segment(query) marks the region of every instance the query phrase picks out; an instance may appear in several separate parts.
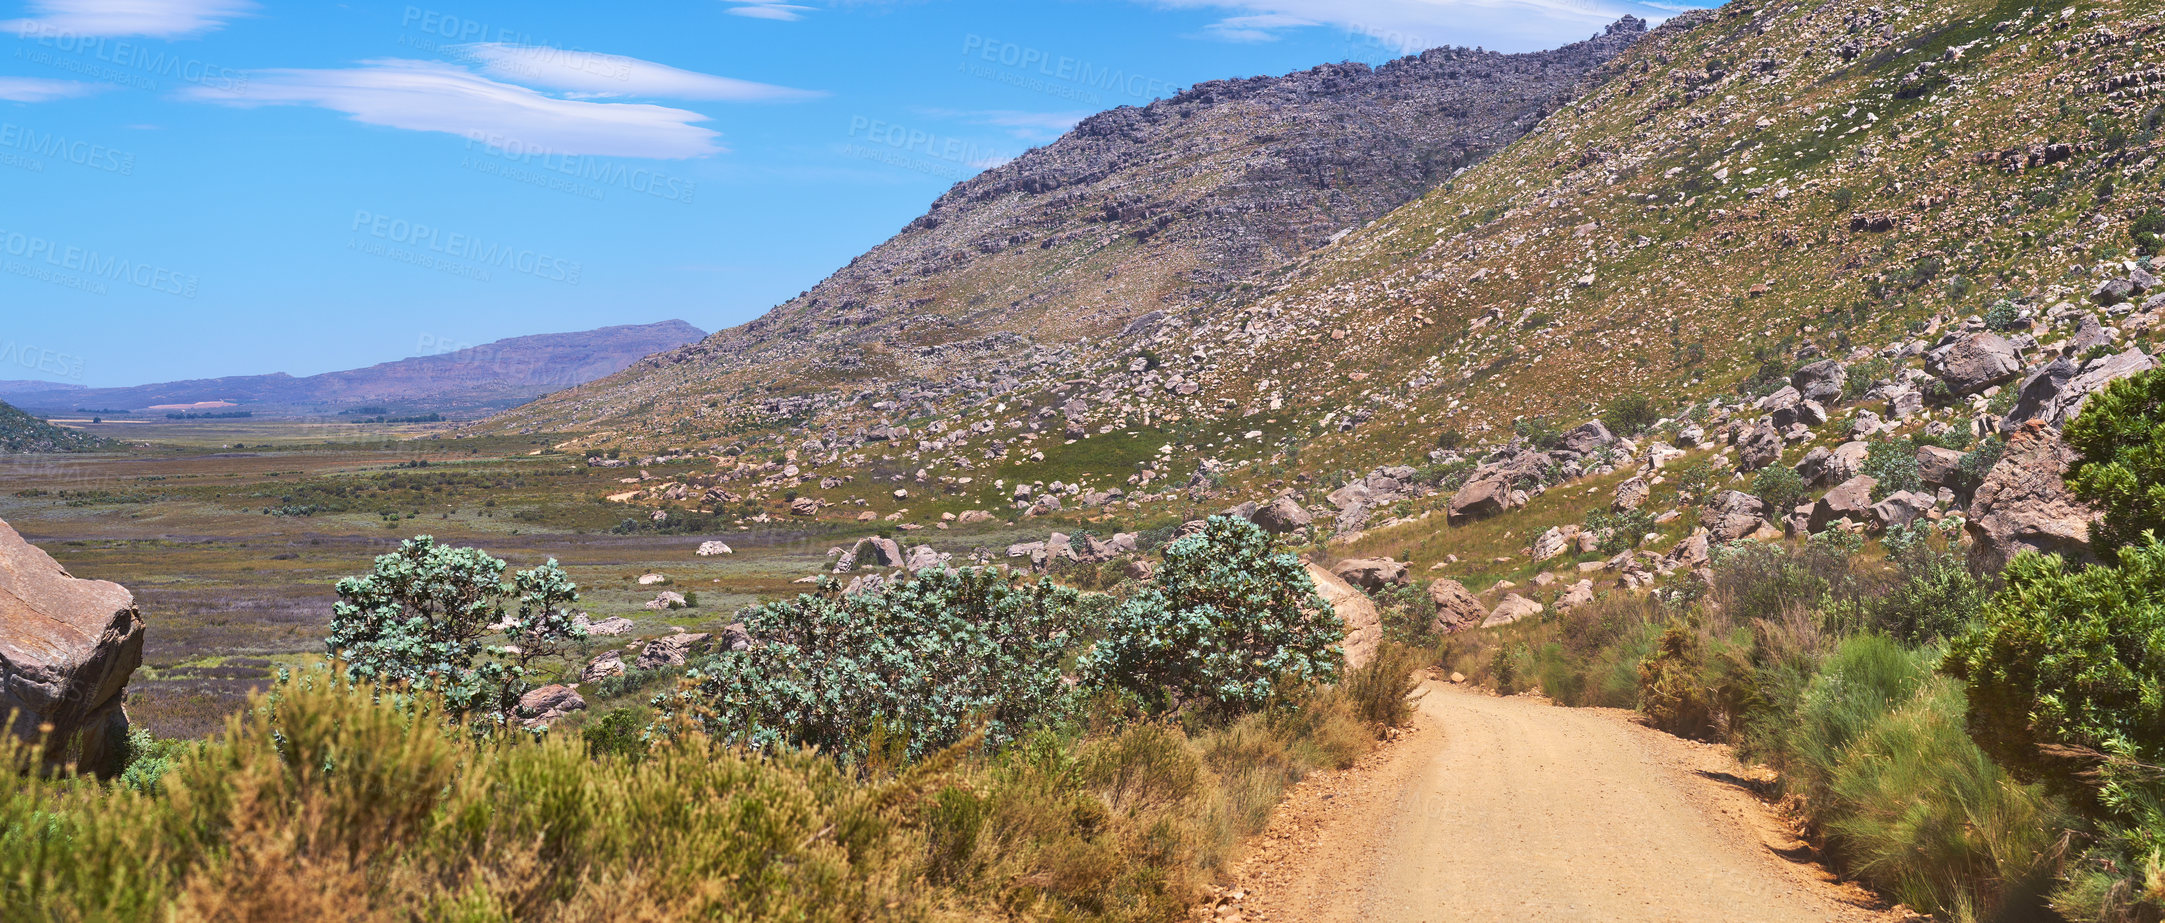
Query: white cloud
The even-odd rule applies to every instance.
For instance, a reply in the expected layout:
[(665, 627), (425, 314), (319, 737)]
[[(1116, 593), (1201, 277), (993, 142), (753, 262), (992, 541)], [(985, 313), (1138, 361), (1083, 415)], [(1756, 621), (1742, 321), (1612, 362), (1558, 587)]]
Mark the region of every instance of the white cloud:
[(1545, 48), (1583, 39), (1626, 14), (1646, 15), (1661, 7), (1641, 0), (1143, 0), (1166, 8), (1222, 11), (1227, 15), (1204, 28), (1203, 37), (1226, 41), (1252, 42), (1277, 40), (1286, 30), (1321, 26), (1342, 30), (1346, 35), (1382, 45), (1403, 54), (1445, 45), (1479, 45), (1510, 50)]
[(144, 36), (162, 38), (186, 37), (221, 27), (224, 20), (245, 14), (256, 7), (250, 0), (30, 0), (34, 17), (0, 22), (0, 28), (28, 35), (66, 35), (88, 37)]
[(27, 103), (34, 103), (85, 96), (102, 91), (107, 87), (90, 83), (57, 79), (6, 77), (0, 77), (0, 100)]
[(1089, 114), (1078, 112), (1035, 112), (1016, 110), (964, 110), (933, 108), (920, 108), (915, 110), (923, 115), (935, 118), (958, 120), (972, 124), (1003, 128), (1019, 138), (1052, 138), (1064, 133)]
[(498, 82), (449, 64), (384, 58), (343, 69), (285, 69), (254, 72), (236, 88), (191, 87), (183, 91), (189, 98), (238, 106), (309, 105), (341, 112), (362, 123), (410, 130), (440, 132), (567, 155), (592, 155), (671, 159), (698, 157), (723, 151), (717, 132), (692, 124), (708, 118), (696, 112), (647, 104), (598, 102), (554, 98), (520, 86)]
[(802, 13), (813, 11), (811, 7), (772, 0), (747, 0), (739, 5), (733, 6), (726, 11), (730, 14), (744, 17), (779, 21), (797, 21), (803, 18)]
[(791, 101), (821, 97), (821, 93), (694, 72), (626, 56), (560, 49), (546, 46), (493, 43), (459, 45), (451, 50), (473, 61), (488, 75), (564, 92), (577, 98), (639, 97), (736, 101)]

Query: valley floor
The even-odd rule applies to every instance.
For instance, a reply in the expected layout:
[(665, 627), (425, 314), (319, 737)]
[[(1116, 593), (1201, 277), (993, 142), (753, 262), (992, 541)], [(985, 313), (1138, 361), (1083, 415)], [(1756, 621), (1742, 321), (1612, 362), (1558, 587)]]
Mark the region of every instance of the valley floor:
[(1237, 873), (1219, 920), (1386, 923), (1557, 920), (1658, 921), (1891, 921), (1863, 891), (1836, 883), (1753, 790), (1755, 784), (1724, 748), (1682, 740), (1637, 724), (1628, 711), (1555, 707), (1532, 697), (1500, 697), (1430, 682), (1411, 731), (1359, 769), (1302, 784)]

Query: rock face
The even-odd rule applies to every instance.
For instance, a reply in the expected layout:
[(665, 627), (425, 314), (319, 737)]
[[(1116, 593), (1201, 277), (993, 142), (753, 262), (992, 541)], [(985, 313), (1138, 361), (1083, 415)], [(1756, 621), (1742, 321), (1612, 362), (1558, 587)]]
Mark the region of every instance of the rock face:
[(130, 591), (115, 583), (74, 578), (48, 554), (24, 540), (13, 528), (0, 521), (0, 713), (18, 713), (9, 730), (26, 741), (36, 741), (41, 723), (53, 725), (45, 758), (56, 761), (79, 739), (82, 770), (103, 773), (115, 771), (129, 722), (122, 705), (125, 685), (142, 657), (143, 623)]
[(1972, 540), (1970, 559), (1973, 566), (1993, 570), (2000, 569), (2021, 552), (2032, 550), (2058, 554), (2076, 561), (2090, 561), (2089, 532), (2100, 515), (2077, 500), (2066, 488), (2063, 477), (2077, 456), (2055, 431), (2034, 420), (2013, 435), (1999, 463), (1988, 473), (1973, 497), (1966, 529)]
[(1651, 487), (1647, 480), (1641, 477), (1633, 477), (1618, 484), (1611, 509), (1616, 512), (1623, 512), (1637, 509), (1650, 499)]
[(1381, 641), (1382, 630), (1379, 611), (1366, 594), (1319, 566), (1309, 562), (1306, 570), (1320, 594), (1344, 624), (1345, 636), (1342, 645), (1347, 669), (1356, 669), (1372, 660)]
[(1478, 599), (1459, 581), (1445, 578), (1433, 581), (1428, 588), (1428, 595), (1435, 608), (1434, 628), (1441, 632), (1453, 632), (1476, 626), (1486, 617), (1487, 612)]
[(2138, 347), (2116, 355), (2101, 357), (2079, 368), (2067, 359), (2056, 360), (2033, 373), (2022, 385), (2019, 398), (2004, 420), (2002, 429), (2011, 432), (2033, 419), (2057, 429), (2078, 414), (2087, 398), (2115, 380), (2144, 372), (2156, 367), (2156, 361)]
[(1766, 506), (1758, 497), (1735, 490), (1724, 490), (1711, 499), (1701, 519), (1708, 530), (1711, 542), (1722, 543), (1738, 540), (1757, 532), (1765, 523)]
[(1374, 591), (1407, 583), (1407, 569), (1405, 564), (1388, 558), (1378, 559), (1353, 559), (1340, 562), (1332, 567), (1332, 573), (1341, 580), (1366, 590)]
[(2017, 349), (2012, 343), (1995, 333), (1983, 332), (1961, 337), (1936, 349), (1927, 356), (1927, 370), (1942, 379), (1957, 396), (1966, 396), (2009, 381), (2019, 375), (2024, 367)]
[(1257, 525), (1274, 534), (1287, 534), (1309, 526), (1313, 520), (1312, 515), (1291, 496), (1278, 498), (1257, 510), (1252, 518)]

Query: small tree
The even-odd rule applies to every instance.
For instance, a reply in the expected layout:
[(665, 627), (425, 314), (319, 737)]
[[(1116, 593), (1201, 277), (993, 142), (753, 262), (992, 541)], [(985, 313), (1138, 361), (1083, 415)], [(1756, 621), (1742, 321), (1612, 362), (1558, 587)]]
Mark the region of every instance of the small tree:
[(1157, 712), (1195, 703), (1220, 713), (1243, 713), (1293, 698), (1315, 684), (1336, 682), (1342, 669), (1343, 626), (1296, 556), (1278, 550), (1269, 534), (1245, 519), (1216, 515), (1202, 531), (1169, 544), (1157, 584), (1125, 602), (1115, 613), (1105, 638), (1083, 659), (1085, 682), (1127, 690)]
[[(431, 689), (442, 693), (448, 713), (494, 725), (507, 722), (521, 695), (528, 691), (536, 660), (559, 655), (568, 645), (586, 636), (567, 607), (578, 600), (577, 588), (553, 559), (539, 568), (518, 572), (511, 586), (501, 583), (506, 563), (477, 549), (442, 546), (427, 534), (402, 542), (397, 551), (377, 557), (371, 574), (339, 580), (327, 649), (344, 662), (353, 679)], [(506, 635), (507, 645), (487, 647), (480, 641), (496, 631)]]
[(2076, 495), (2103, 510), (2103, 522), (2091, 533), (2092, 544), (2101, 557), (2108, 557), (2119, 549), (2140, 542), (2145, 531), (2165, 535), (2165, 370), (2153, 370), (2115, 382), (2088, 400), (2080, 414), (2065, 427), (2065, 439), (2080, 455), (2067, 480)]
[(1921, 490), (1924, 486), (1916, 456), (1917, 448), (1915, 442), (1907, 438), (1874, 440), (1868, 447), (1866, 457), (1859, 467), (1860, 473), (1875, 479), (1872, 497), (1875, 501), (1885, 499), (1895, 493)]
[(1776, 464), (1761, 469), (1755, 474), (1751, 484), (1751, 492), (1768, 507), (1768, 518), (1779, 521), (1799, 505), (1808, 493), (1800, 475), (1792, 468)]
[(1625, 437), (1633, 437), (1645, 432), (1660, 420), (1660, 413), (1654, 401), (1643, 394), (1630, 393), (1620, 396), (1605, 409), (1602, 415), (1603, 424), (1614, 434)]

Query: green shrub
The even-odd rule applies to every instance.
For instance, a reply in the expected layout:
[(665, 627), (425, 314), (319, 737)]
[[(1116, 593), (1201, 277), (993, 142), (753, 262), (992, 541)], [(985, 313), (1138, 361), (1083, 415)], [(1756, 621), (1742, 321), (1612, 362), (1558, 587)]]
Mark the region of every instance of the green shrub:
[(644, 732), (648, 722), (644, 712), (639, 708), (621, 707), (612, 710), (582, 729), (581, 736), (589, 754), (596, 757), (610, 757), (635, 760), (645, 756), (648, 750)]
[(2028, 329), (2029, 323), (2023, 316), (2020, 306), (2009, 300), (2003, 299), (1996, 302), (1983, 313), (1983, 321), (1988, 328), (1997, 331), (2006, 332)]
[(2153, 370), (2115, 382), (2089, 398), (2080, 414), (2065, 427), (2065, 438), (2080, 456), (2067, 481), (2077, 495), (2103, 511), (2103, 522), (2091, 532), (2092, 547), (2107, 558), (2118, 549), (2141, 542), (2146, 531), (2165, 536), (2165, 370)]
[(1022, 581), (1003, 569), (975, 568), (959, 571), (941, 568), (921, 571), (879, 592), (844, 595), (831, 578), (815, 593), (747, 609), (741, 615), (747, 631), (763, 642), (747, 650), (724, 652), (692, 676), (693, 688), (658, 698), (667, 718), (684, 717), (721, 740), (766, 751), (813, 745), (853, 763), (884, 756), (879, 745), (891, 745), (910, 761), (982, 733), (985, 744), (998, 749), (1040, 723), (1063, 718), (1075, 702), (1061, 675), (1078, 629), (1081, 593), (1046, 581)]
[(1777, 464), (1760, 469), (1754, 476), (1751, 487), (1751, 493), (1765, 503), (1772, 517), (1778, 520), (1802, 502), (1808, 493), (1801, 476), (1792, 468)]
[(1385, 643), (1379, 647), (1373, 660), (1349, 672), (1342, 687), (1359, 716), (1382, 730), (1407, 725), (1414, 706), (1409, 698), (1419, 685), (1420, 678), (1416, 671), (1423, 667), (1423, 658), (1418, 650), (1398, 643)]
[(1860, 400), (1880, 382), (1891, 379), (1896, 369), (1891, 360), (1876, 356), (1857, 363), (1849, 367), (1841, 400), (1846, 403), (1854, 403)]
[(1645, 432), (1658, 422), (1661, 416), (1657, 404), (1644, 394), (1629, 393), (1617, 398), (1604, 410), (1601, 419), (1605, 426), (1614, 434), (1623, 437), (1634, 437)]
[[(586, 634), (568, 607), (578, 600), (577, 588), (552, 559), (540, 568), (517, 572), (511, 585), (501, 583), (506, 564), (478, 549), (441, 546), (425, 534), (403, 542), (397, 551), (377, 557), (371, 574), (339, 580), (327, 647), (356, 680), (438, 690), (453, 718), (472, 718), (477, 726), (492, 727), (506, 724), (520, 696), (530, 689), (536, 661), (557, 656)], [(484, 646), (481, 639), (496, 632), (506, 636), (505, 647)]]
[(1620, 512), (1598, 511), (1589, 515), (1584, 524), (1585, 530), (1596, 534), (1599, 538), (1598, 550), (1605, 555), (1614, 555), (1636, 547), (1657, 527), (1654, 514), (1650, 510), (1643, 508)]
[[(1884, 595), (1848, 597), (1829, 601), (1828, 619), (1845, 630), (1881, 633), (1914, 646), (1942, 641), (1962, 633), (1991, 598), (1991, 587), (1971, 573), (1959, 556), (1918, 544), (1894, 555), (1900, 579)], [(1890, 531), (1890, 544), (1915, 533), (1908, 529), (1899, 533)]]
[(1528, 416), (1514, 421), (1513, 426), (1515, 434), (1537, 448), (1545, 451), (1555, 449), (1561, 445), (1564, 432), (1551, 418)]
[(2136, 246), (2146, 253), (2157, 254), (2165, 251), (2165, 212), (2154, 206), (2147, 209), (2130, 224), (2129, 234)]
[(1115, 612), (1103, 638), (1082, 661), (1085, 683), (1126, 690), (1157, 712), (1191, 704), (1222, 713), (1240, 713), (1295, 699), (1313, 686), (1337, 682), (1342, 666), (1343, 625), (1327, 602), (1320, 597), (1299, 558), (1277, 549), (1270, 535), (1245, 519), (1214, 515), (1202, 531), (1167, 545), (1157, 583), (1123, 603)]
[(1920, 490), (1924, 487), (1916, 457), (1917, 445), (1909, 438), (1876, 439), (1869, 444), (1866, 457), (1859, 467), (1860, 474), (1874, 478), (1873, 500), (1882, 500), (1893, 493)]

